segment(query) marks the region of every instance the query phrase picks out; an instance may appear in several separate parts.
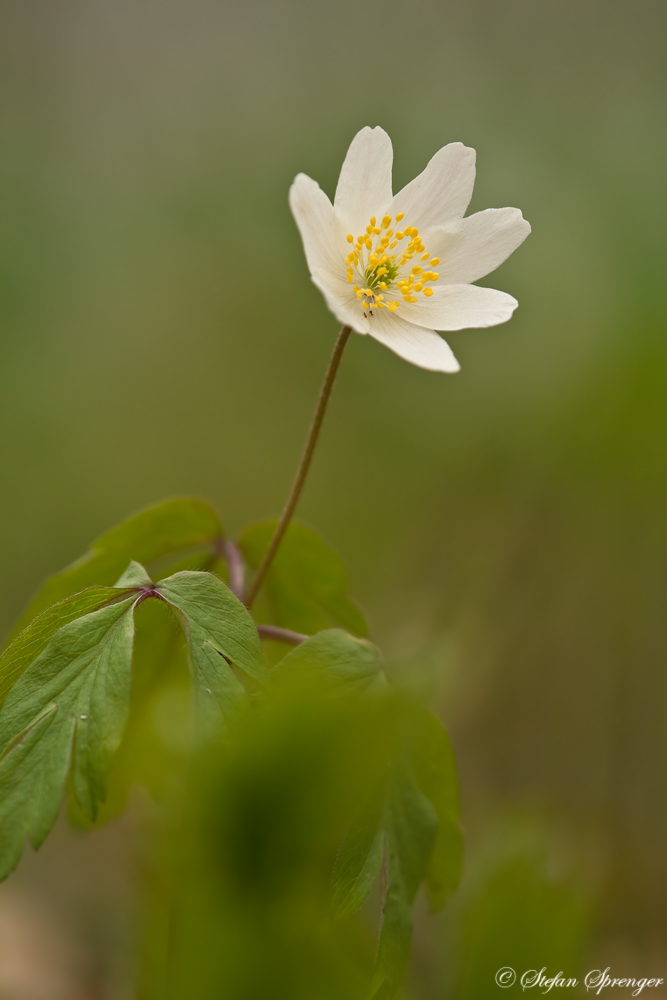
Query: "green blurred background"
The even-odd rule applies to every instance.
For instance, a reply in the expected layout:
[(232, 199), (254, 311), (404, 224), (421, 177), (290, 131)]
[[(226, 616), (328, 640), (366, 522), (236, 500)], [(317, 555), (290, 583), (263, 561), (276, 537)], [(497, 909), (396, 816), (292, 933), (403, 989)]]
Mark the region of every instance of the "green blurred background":
[[(1, 625), (7, 631), (44, 575), (74, 559), (99, 532), (151, 501), (179, 493), (202, 494), (217, 506), (230, 532), (278, 511), (287, 490), (337, 327), (309, 278), (285, 196), (298, 170), (314, 176), (331, 196), (348, 143), (360, 126), (381, 124), (394, 140), (396, 190), (444, 143), (458, 139), (478, 150), (478, 179), (470, 211), (516, 204), (534, 226), (528, 242), (485, 283), (516, 295), (521, 307), (508, 326), (450, 335), (463, 372), (450, 377), (413, 369), (367, 337), (352, 339), (300, 512), (346, 559), (357, 594), (398, 679), (430, 698), (452, 735), (461, 775), (469, 863), (462, 891), (443, 919), (420, 917), (410, 997), (494, 997), (493, 971), (512, 962), (574, 974), (609, 964), (621, 975), (665, 975), (667, 916), (667, 671), (667, 418), (665, 37), (667, 9), (660, 0), (426, 0), (422, 3), (174, 0), (3, 0), (1, 15), (0, 423), (3, 443)], [(33, 905), (68, 936), (72, 979), (64, 997), (124, 996), (130, 890), (126, 870), (132, 823), (84, 839), (61, 829), (0, 893), (0, 919)], [(51, 978), (50, 992), (15, 995), (60, 1000)]]

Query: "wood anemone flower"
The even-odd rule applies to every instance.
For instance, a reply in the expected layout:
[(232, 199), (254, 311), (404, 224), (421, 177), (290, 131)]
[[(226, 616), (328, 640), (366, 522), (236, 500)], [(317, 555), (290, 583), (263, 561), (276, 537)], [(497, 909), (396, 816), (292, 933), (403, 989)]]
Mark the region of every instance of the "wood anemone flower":
[(516, 208), (489, 209), (464, 218), (472, 193), (475, 176), (475, 151), (459, 143), (450, 143), (435, 154), (422, 173), (396, 194), (392, 194), (392, 144), (384, 129), (365, 127), (354, 137), (342, 167), (333, 205), (314, 179), (299, 173), (290, 190), (290, 206), (300, 231), (312, 280), (324, 296), (330, 310), (340, 321), (360, 334), (369, 334), (412, 364), (434, 371), (457, 372), (460, 366), (447, 343), (435, 332), (495, 326), (508, 320), (519, 303), (508, 293), (472, 284), (498, 267), (528, 236), (531, 227)]

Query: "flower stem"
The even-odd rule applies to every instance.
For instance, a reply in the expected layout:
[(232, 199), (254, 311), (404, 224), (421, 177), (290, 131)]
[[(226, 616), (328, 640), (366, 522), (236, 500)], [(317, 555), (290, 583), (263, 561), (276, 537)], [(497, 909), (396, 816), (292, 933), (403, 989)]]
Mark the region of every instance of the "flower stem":
[(248, 590), (246, 605), (250, 607), (260, 588), (288, 527), (300, 497), (310, 467), (333, 386), (345, 347), (352, 331), (349, 326), (344, 326), (338, 336), (327, 369), (299, 465), (289, 494), (270, 544)]

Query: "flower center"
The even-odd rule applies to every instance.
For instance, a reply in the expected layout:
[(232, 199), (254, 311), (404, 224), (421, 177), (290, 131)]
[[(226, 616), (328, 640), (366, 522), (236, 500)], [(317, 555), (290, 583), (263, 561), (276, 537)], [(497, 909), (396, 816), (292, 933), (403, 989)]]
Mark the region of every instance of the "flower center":
[[(423, 268), (427, 263), (434, 266), (440, 263), (439, 258), (432, 257), (426, 250), (416, 227), (407, 226), (398, 228), (405, 214), (400, 213), (392, 220), (391, 216), (385, 216), (378, 228), (374, 215), (370, 220), (365, 232), (355, 238), (351, 233), (346, 237), (352, 247), (345, 261), (348, 282), (354, 286), (354, 291), (364, 310), (364, 314), (374, 308), (386, 308), (393, 312), (400, 306), (399, 296), (405, 302), (417, 302), (419, 294), (430, 297), (434, 289), (427, 284), (438, 280), (440, 274)], [(420, 263), (411, 264), (416, 257)]]

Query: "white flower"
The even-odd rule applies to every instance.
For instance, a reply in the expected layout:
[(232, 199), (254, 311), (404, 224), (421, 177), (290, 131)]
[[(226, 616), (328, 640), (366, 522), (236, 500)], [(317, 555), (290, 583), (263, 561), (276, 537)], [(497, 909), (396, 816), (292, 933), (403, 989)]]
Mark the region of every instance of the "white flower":
[(383, 129), (365, 127), (355, 136), (342, 167), (333, 205), (314, 180), (299, 173), (290, 190), (290, 206), (300, 231), (311, 276), (336, 318), (360, 334), (369, 334), (411, 363), (434, 371), (455, 372), (460, 367), (447, 343), (435, 332), (493, 326), (508, 320), (519, 303), (507, 293), (471, 284), (499, 266), (530, 234), (530, 226), (516, 208), (489, 209), (463, 219), (472, 194), (475, 175), (475, 151), (458, 142), (447, 145), (435, 154), (424, 171), (397, 194), (392, 196), (392, 145)]

